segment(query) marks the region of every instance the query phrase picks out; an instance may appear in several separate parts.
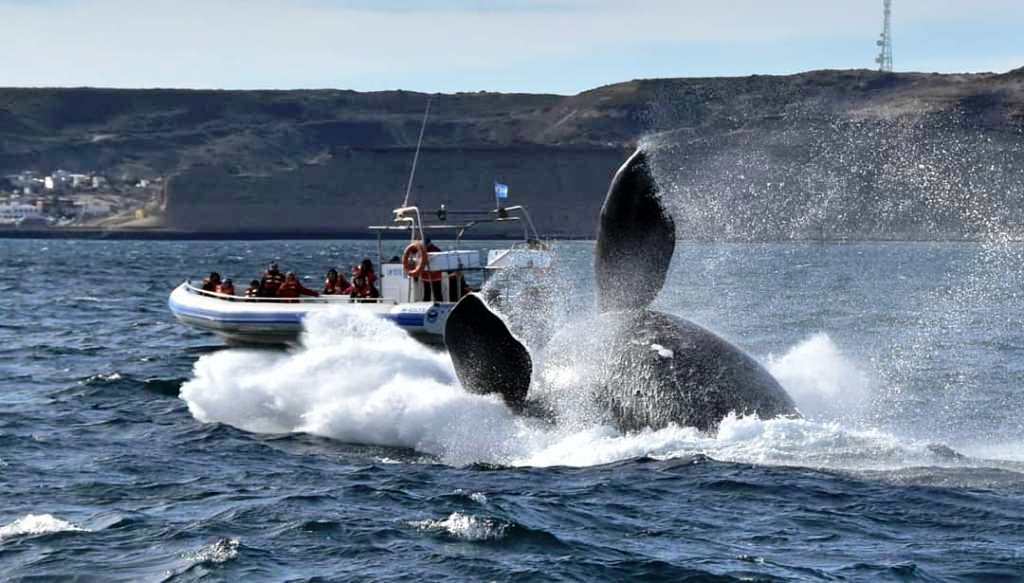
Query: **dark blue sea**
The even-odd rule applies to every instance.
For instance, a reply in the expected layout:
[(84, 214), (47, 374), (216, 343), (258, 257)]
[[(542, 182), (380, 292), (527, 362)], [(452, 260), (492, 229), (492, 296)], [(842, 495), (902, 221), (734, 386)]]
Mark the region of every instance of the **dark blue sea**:
[[(242, 286), (274, 258), (316, 286), (325, 269), (376, 256), (375, 243), (352, 241), (134, 241), (2, 240), (0, 258), (0, 580), (155, 581), (539, 580), (544, 581), (639, 580), (1024, 581), (1024, 345), (1021, 246), (1014, 243), (681, 244), (657, 307), (714, 329), (764, 362), (800, 406), (804, 419), (725, 418), (714, 435), (679, 426), (627, 435), (585, 419), (563, 427), (514, 416), (499, 400), (462, 392), (445, 355), (414, 343), (391, 325), (334, 312), (310, 322), (302, 346), (286, 350), (225, 349), (218, 338), (177, 325), (166, 308), (167, 294), (181, 281), (216, 269)], [(593, 315), (592, 243), (561, 243), (544, 307), (509, 306), (507, 317), (537, 339)]]

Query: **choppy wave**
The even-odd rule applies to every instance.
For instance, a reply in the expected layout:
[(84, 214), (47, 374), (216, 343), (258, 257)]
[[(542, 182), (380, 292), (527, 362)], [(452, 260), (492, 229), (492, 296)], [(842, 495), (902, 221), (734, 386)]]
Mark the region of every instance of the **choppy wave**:
[(439, 531), (455, 538), (470, 541), (498, 540), (504, 536), (509, 525), (490, 518), (464, 514), (458, 512), (454, 512), (446, 518), (439, 520), (431, 520), (415, 521), (410, 524), (417, 529), (429, 531)]
[(224, 538), (216, 541), (205, 546), (193, 553), (189, 553), (184, 556), (185, 559), (196, 564), (221, 564), (236, 558), (239, 553), (240, 540)]
[(688, 427), (671, 426), (659, 430), (624, 434), (609, 426), (561, 427), (513, 414), (498, 397), (468, 394), (459, 387), (448, 356), (421, 345), (390, 323), (358, 311), (341, 309), (311, 318), (302, 348), (287, 353), (229, 350), (203, 356), (195, 365), (194, 376), (180, 391), (192, 414), (201, 421), (226, 423), (252, 432), (271, 433), (305, 432), (347, 442), (409, 448), (431, 455), (448, 464), (489, 463), (516, 466), (588, 466), (641, 457), (668, 458), (701, 454), (723, 461), (846, 469), (885, 469), (911, 466), (963, 464), (962, 456), (945, 455), (930, 442), (904, 439), (882, 430), (857, 428), (847, 422), (870, 396), (870, 377), (844, 355), (826, 334), (813, 335), (781, 356), (767, 359), (769, 368), (788, 389), (806, 418), (765, 420), (731, 415), (723, 420), (717, 434), (709, 435)]
[(57, 518), (50, 514), (28, 514), (0, 528), (0, 540), (21, 536), (27, 536), (66, 532), (86, 532), (88, 530), (63, 519)]
[[(292, 353), (226, 351), (214, 337), (177, 326), (161, 307), (182, 270), (230, 267), (229, 256), (251, 257), (232, 274), (258, 272), (266, 258), (281, 257), (302, 274), (320, 269), (327, 257), (343, 266), (377, 254), (374, 242), (120, 243), (53, 241), (46, 261), (33, 261), (8, 289), (3, 355), (4, 411), (0, 423), (4, 512), (0, 518), (0, 580), (69, 580), (94, 575), (127, 580), (492, 579), (691, 579), (1022, 579), (1024, 468), (1019, 391), (1021, 335), (1017, 287), (999, 279), (1005, 294), (971, 293), (975, 248), (963, 245), (872, 244), (747, 246), (686, 244), (677, 251), (677, 274), (662, 294), (661, 310), (690, 316), (748, 344), (798, 399), (804, 421), (728, 418), (714, 436), (679, 427), (627, 435), (593, 423), (563, 428), (519, 419), (494, 400), (462, 394), (446, 359), (369, 322), (361, 333), (352, 321), (337, 316)], [(592, 302), (592, 243), (569, 243), (562, 254), (573, 289), (566, 299), (568, 315), (549, 319), (554, 328)], [(60, 272), (97, 297), (118, 297), (116, 311), (94, 302), (51, 301), (43, 289)], [(13, 258), (31, 257), (41, 243), (29, 240), (6, 246)], [(380, 362), (365, 364), (369, 347), (343, 344), (346, 334), (376, 345)], [(54, 516), (50, 526), (30, 527), (29, 513)], [(250, 423), (281, 434), (261, 435), (236, 428)], [(180, 384), (191, 381), (195, 393), (178, 400)], [(199, 423), (189, 411), (190, 403), (214, 423)], [(352, 446), (340, 440), (401, 445)], [(117, 286), (126, 279), (138, 283), (127, 292)], [(312, 376), (284, 379), (291, 370)]]

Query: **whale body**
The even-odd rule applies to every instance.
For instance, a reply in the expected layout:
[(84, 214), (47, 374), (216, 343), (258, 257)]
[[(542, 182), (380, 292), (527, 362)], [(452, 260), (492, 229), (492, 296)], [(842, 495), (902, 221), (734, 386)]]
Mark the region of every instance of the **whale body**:
[[(749, 355), (711, 331), (689, 321), (648, 308), (663, 286), (675, 247), (675, 225), (664, 209), (644, 151), (638, 149), (615, 174), (602, 208), (595, 252), (595, 268), (600, 315), (586, 323), (570, 326), (554, 336), (544, 349), (544, 369), (534, 375), (531, 352), (514, 336), (502, 318), (490, 310), (482, 298), (472, 293), (462, 299), (448, 316), (444, 340), (463, 388), (478, 394), (499, 394), (516, 410), (547, 409), (567, 393), (599, 417), (626, 432), (660, 428), (674, 424), (712, 431), (727, 414), (756, 414), (762, 418), (799, 415), (791, 398), (768, 371)], [(574, 387), (546, 379), (560, 377), (547, 371), (585, 369), (584, 374), (571, 377)]]

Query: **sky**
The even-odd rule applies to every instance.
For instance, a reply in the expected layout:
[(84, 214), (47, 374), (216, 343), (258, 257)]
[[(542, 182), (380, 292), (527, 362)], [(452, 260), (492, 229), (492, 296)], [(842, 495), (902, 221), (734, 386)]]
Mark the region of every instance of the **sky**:
[[(873, 68), (882, 21), (882, 0), (401, 0), (0, 0), (0, 86), (73, 86), (253, 89), (336, 88), (362, 91), (400, 89), (429, 92), (486, 91), (573, 94), (602, 85), (639, 78), (794, 73), (813, 69)], [(894, 61), (896, 71), (961, 72), (1005, 71), (1024, 66), (1024, 0), (893, 0)]]

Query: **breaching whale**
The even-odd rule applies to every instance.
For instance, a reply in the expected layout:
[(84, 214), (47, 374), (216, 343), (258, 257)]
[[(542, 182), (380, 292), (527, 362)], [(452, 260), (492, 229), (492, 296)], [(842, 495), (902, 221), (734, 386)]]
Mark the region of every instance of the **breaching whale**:
[[(662, 205), (646, 153), (639, 148), (615, 174), (601, 210), (594, 265), (600, 315), (586, 324), (568, 327), (553, 337), (544, 350), (543, 367), (585, 368), (587, 373), (575, 380), (586, 387), (542, 386), (530, 388), (534, 364), (529, 350), (510, 331), (506, 323), (475, 294), (465, 296), (449, 314), (444, 337), (457, 375), (464, 389), (479, 394), (499, 393), (512, 408), (523, 410), (545, 399), (558, 398), (557, 391), (571, 390), (583, 395), (586, 407), (623, 431), (658, 429), (671, 423), (711, 431), (731, 412), (769, 417), (799, 415), (793, 401), (776, 380), (755, 359), (709, 330), (681, 318), (655, 311), (648, 307), (663, 287), (675, 246), (675, 224)], [(541, 370), (537, 382), (543, 385), (546, 377)]]

